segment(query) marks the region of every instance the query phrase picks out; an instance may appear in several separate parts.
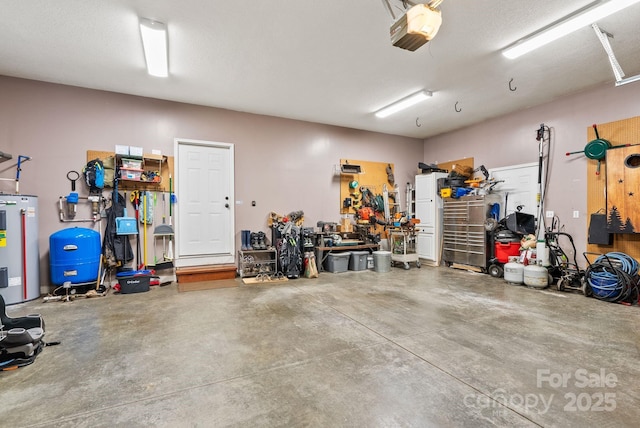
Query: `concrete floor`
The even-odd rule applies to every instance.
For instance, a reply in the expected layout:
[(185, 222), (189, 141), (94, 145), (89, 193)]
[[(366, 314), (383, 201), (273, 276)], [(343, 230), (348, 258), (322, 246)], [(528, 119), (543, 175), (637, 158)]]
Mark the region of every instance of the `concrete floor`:
[(179, 293), (175, 284), (144, 293), (78, 300), (68, 303), (35, 301), (9, 307), (10, 316), (40, 311), (47, 324), (47, 341), (61, 340), (63, 344), (46, 348), (32, 365), (0, 375), (0, 426), (103, 427), (125, 426), (200, 427), (224, 426), (399, 427), (519, 426), (606, 427), (637, 426), (640, 413), (639, 308), (600, 302), (577, 294), (534, 290), (506, 284), (503, 280), (460, 270), (422, 266), (421, 270), (393, 268), (389, 273), (364, 272), (322, 273), (318, 279), (299, 279), (276, 285), (240, 286), (232, 288)]

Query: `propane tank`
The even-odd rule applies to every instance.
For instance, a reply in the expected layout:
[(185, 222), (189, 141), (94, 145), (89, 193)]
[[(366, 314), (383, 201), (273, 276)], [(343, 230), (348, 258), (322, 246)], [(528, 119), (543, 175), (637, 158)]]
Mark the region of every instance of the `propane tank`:
[(540, 265), (541, 261), (538, 261), (538, 264), (527, 265), (524, 269), (524, 282), (527, 287), (539, 289), (543, 289), (549, 286), (549, 277), (548, 270)]
[(523, 284), (524, 280), (524, 272), (525, 266), (517, 261), (519, 259), (516, 257), (510, 257), (509, 262), (504, 265), (504, 280), (511, 284), (518, 285)]

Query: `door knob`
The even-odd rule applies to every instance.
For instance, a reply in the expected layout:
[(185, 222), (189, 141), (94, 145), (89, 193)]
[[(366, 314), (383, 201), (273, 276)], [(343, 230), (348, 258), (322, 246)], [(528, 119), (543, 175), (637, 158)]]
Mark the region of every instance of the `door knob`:
[(229, 208), (229, 204), (227, 202), (225, 205), (225, 208)]

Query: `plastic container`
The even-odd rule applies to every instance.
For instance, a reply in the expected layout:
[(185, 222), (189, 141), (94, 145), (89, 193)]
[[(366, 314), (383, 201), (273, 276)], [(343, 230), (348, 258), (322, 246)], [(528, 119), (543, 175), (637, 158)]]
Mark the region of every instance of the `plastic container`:
[(120, 171), (120, 178), (122, 179), (136, 181), (140, 181), (142, 172), (142, 170), (138, 170), (121, 168)]
[(367, 257), (367, 269), (374, 269), (374, 257), (372, 254), (368, 254)]
[(514, 256), (520, 256), (520, 242), (495, 242), (495, 256), (498, 261), (503, 264), (509, 262), (509, 257)]
[(373, 251), (374, 263), (374, 271), (381, 273), (389, 272), (391, 269), (391, 252), (389, 251), (380, 250), (380, 251)]
[(504, 265), (504, 278), (508, 283), (513, 284), (519, 285), (524, 283), (524, 270), (525, 266), (510, 258), (510, 261)]
[(325, 270), (334, 273), (346, 272), (348, 269), (349, 261), (351, 256), (351, 252), (341, 252), (339, 253), (329, 253), (325, 262), (324, 266)]
[(101, 251), (100, 234), (94, 230), (85, 228), (69, 228), (53, 233), (49, 238), (50, 250), (50, 260), (51, 280), (54, 285), (61, 285), (68, 281), (74, 284), (92, 282), (97, 280)]
[(352, 251), (349, 261), (349, 267), (348, 265), (349, 270), (356, 271), (361, 271), (367, 269), (367, 257), (369, 253), (366, 251)]
[(137, 275), (133, 276), (129, 276), (123, 277), (118, 278), (118, 282), (120, 286), (120, 294), (129, 294), (136, 293), (145, 292), (149, 291), (150, 287), (151, 275)]
[(142, 168), (142, 160), (140, 159), (136, 159), (122, 158), (122, 163), (121, 167), (125, 169), (134, 169), (141, 170)]

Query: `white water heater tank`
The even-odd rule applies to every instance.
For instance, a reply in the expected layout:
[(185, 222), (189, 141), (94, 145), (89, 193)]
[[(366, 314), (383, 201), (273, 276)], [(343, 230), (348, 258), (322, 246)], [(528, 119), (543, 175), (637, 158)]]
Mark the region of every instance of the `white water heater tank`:
[(20, 303), (38, 298), (40, 294), (40, 274), (39, 265), (40, 261), (38, 241), (38, 200), (37, 196), (19, 195), (8, 195), (0, 193), (0, 294), (8, 305)]

